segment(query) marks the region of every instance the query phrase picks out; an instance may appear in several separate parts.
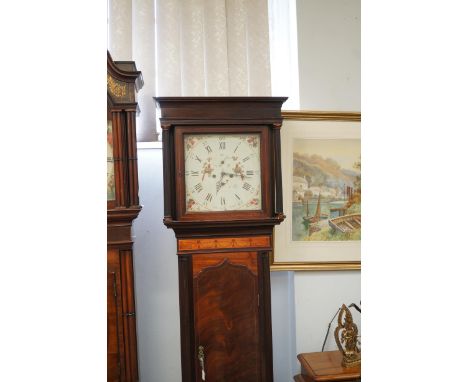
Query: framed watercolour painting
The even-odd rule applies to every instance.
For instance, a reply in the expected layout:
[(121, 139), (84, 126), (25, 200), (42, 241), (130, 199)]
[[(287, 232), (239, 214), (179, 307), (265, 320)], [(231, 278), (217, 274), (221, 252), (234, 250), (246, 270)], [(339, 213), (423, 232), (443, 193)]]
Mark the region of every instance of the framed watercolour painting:
[(304, 112), (283, 112), (284, 123), (281, 130), (283, 183), (283, 201), (286, 218), (283, 224), (275, 228), (275, 248), (271, 266), (271, 270), (339, 270), (360, 269), (361, 211), (361, 162), (360, 113)]

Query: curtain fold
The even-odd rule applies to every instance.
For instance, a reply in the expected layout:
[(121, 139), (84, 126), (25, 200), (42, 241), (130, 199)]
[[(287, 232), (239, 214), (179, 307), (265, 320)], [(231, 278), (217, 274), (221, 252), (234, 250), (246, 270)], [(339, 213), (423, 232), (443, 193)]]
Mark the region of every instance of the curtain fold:
[(269, 51), (268, 0), (156, 0), (156, 24), (158, 75), (157, 94), (163, 96), (271, 96), (271, 85)]

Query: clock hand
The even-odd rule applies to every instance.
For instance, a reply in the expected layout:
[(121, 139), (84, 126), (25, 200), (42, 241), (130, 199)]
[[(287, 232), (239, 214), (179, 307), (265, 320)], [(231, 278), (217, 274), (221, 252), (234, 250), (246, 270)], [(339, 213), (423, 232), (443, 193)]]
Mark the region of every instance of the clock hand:
[(216, 184), (216, 193), (220, 192), (219, 191), (226, 183), (221, 180), (223, 179), (220, 179)]

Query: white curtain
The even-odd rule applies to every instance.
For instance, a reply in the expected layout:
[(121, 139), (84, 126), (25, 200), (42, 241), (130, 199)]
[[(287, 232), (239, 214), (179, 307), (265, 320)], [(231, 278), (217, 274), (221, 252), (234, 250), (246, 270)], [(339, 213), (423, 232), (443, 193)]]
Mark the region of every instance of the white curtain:
[(157, 96), (271, 96), (268, 12), (268, 0), (156, 0), (157, 76)]
[(288, 96), (288, 100), (283, 105), (283, 110), (300, 110), (299, 91), (299, 85), (298, 62), (297, 39), (296, 4), (296, 0), (268, 0), (269, 6), (270, 55), (271, 71), (271, 84), (273, 96)]

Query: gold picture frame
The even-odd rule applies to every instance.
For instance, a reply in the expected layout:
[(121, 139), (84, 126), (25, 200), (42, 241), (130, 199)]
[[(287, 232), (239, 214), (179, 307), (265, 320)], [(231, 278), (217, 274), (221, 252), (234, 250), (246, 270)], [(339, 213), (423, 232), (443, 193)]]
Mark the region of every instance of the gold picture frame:
[(298, 271), (361, 270), (360, 247), (360, 240), (338, 241), (293, 241), (292, 226), (292, 209), (297, 207), (297, 202), (293, 203), (293, 144), (294, 140), (309, 139), (337, 139), (346, 141), (346, 139), (359, 140), (359, 152), (360, 150), (360, 132), (361, 112), (299, 111), (283, 111), (282, 115), (284, 119), (281, 134), (282, 147), (281, 152), (282, 159), (284, 211), (287, 219), (280, 225), (275, 227), (274, 238), (275, 245), (271, 260), (271, 271), (283, 271), (287, 270)]

